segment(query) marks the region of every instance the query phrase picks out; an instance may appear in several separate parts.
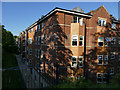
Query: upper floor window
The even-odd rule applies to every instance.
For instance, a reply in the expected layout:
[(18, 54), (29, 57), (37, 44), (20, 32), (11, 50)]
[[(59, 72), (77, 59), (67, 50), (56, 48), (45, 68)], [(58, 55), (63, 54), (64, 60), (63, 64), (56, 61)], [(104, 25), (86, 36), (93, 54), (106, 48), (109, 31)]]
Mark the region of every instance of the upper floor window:
[(30, 44), (32, 44), (32, 38), (29, 38)]
[(79, 56), (79, 67), (83, 67), (83, 56)]
[(38, 58), (40, 58), (40, 49), (38, 49)]
[(31, 28), (31, 32), (33, 32), (33, 28)]
[(41, 50), (41, 58), (43, 58), (43, 54), (44, 54), (43, 50)]
[(116, 37), (111, 37), (111, 44), (115, 44), (116, 42)]
[(109, 72), (110, 74), (114, 74), (114, 67), (110, 67)]
[(118, 37), (118, 44), (120, 44), (120, 37)]
[(72, 35), (72, 46), (77, 46), (78, 36), (76, 35)]
[(107, 65), (108, 63), (108, 55), (104, 55), (104, 65)]
[(40, 36), (38, 36), (38, 45), (40, 45)]
[(36, 32), (37, 30), (37, 24), (36, 26)]
[(72, 56), (71, 61), (71, 67), (77, 67), (77, 56)]
[(115, 28), (115, 24), (114, 22), (111, 26), (111, 28), (115, 29), (116, 27)]
[(40, 24), (38, 24), (38, 30), (40, 30)]
[(120, 52), (118, 52), (118, 61), (120, 61)]
[(102, 65), (103, 63), (103, 55), (97, 55), (98, 65)]
[(100, 19), (99, 20), (98, 25), (101, 26), (106, 26), (106, 20)]
[(84, 44), (84, 36), (80, 36), (79, 41), (79, 46), (83, 46)]
[(115, 59), (115, 52), (111, 52), (110, 55), (110, 59)]
[(37, 35), (35, 38), (35, 45), (37, 45)]
[(42, 35), (41, 38), (41, 44), (44, 44), (44, 35)]
[(32, 55), (32, 49), (29, 49), (29, 54)]
[(104, 38), (102, 37), (98, 37), (98, 46), (101, 47), (103, 46)]
[(73, 19), (73, 23), (80, 23), (81, 27), (83, 23), (83, 18), (81, 17), (74, 16)]
[(44, 25), (42, 22), (42, 27), (43, 29)]

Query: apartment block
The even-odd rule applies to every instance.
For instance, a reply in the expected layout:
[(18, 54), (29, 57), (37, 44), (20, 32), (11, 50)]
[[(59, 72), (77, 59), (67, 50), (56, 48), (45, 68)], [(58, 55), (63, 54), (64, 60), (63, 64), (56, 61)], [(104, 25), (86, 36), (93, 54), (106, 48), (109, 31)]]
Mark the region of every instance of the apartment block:
[[(63, 80), (62, 77), (64, 76), (72, 78), (74, 82), (75, 81), (81, 77), (85, 77), (90, 79), (95, 83), (108, 83), (110, 78), (111, 78), (116, 74), (120, 73), (120, 21), (118, 20), (109, 13), (106, 8), (102, 5), (102, 6), (95, 10), (91, 10), (90, 12), (86, 13), (84, 13), (81, 9), (77, 7), (72, 10), (63, 9), (57, 7), (44, 16), (28, 27), (25, 31), (25, 36), (26, 40), (25, 51), (26, 62), (32, 66), (31, 73), (32, 73), (34, 69), (38, 74), (45, 78), (48, 82), (49, 83), (58, 83)], [(22, 35), (20, 33), (20, 39), (23, 39)], [(22, 46), (25, 44), (19, 44)]]

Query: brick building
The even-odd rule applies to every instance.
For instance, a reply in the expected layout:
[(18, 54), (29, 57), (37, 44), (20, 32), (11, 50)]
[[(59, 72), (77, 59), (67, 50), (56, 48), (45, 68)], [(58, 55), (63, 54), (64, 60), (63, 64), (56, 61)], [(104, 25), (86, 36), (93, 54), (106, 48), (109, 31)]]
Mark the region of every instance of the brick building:
[(25, 51), (26, 62), (33, 66), (32, 70), (31, 68), (31, 74), (35, 70), (38, 74), (44, 77), (50, 82), (53, 83), (58, 83), (62, 78), (62, 76), (65, 76), (73, 78), (73, 80), (77, 79), (80, 77), (86, 76), (86, 78), (90, 78), (93, 82), (101, 83), (103, 82), (105, 83), (109, 81), (107, 77), (111, 78), (114, 74), (120, 73), (120, 21), (119, 21), (108, 12), (104, 6), (102, 6), (98, 8), (98, 9), (90, 11), (89, 13), (83, 13), (83, 11), (78, 11), (78, 8), (72, 9), (74, 10), (69, 10), (58, 8), (53, 9), (53, 10), (31, 25), (26, 29), (25, 36), (26, 40)]

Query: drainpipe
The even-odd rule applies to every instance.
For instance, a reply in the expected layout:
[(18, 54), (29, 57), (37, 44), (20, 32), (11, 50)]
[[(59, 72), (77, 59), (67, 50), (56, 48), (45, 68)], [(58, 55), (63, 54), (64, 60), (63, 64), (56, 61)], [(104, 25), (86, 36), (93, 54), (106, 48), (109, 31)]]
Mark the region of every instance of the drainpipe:
[(86, 80), (87, 78), (87, 72), (86, 59), (86, 25), (87, 19), (86, 18), (84, 24), (85, 24), (84, 37), (84, 76)]

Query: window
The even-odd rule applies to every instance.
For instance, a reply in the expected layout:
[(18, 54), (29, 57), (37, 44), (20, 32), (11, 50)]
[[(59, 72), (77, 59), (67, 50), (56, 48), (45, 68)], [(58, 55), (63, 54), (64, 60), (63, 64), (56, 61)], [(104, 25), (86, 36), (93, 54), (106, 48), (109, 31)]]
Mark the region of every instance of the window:
[(98, 46), (100, 47), (104, 46), (103, 45), (104, 38), (102, 37), (98, 37)]
[(32, 60), (30, 58), (29, 62), (30, 66), (32, 64)]
[(79, 56), (79, 67), (83, 67), (83, 56)]
[(102, 73), (97, 73), (97, 83), (102, 83), (102, 79), (103, 75)]
[(111, 52), (110, 55), (110, 59), (115, 59), (115, 52)]
[(100, 26), (106, 26), (106, 20), (99, 19), (98, 24)]
[(114, 67), (110, 67), (110, 72), (109, 70), (110, 75), (114, 74)]
[(37, 45), (37, 35), (35, 38), (35, 45)]
[(43, 58), (43, 54), (44, 54), (42, 49), (41, 52), (41, 58)]
[(108, 37), (105, 37), (105, 47), (109, 46), (108, 45), (108, 41), (109, 43), (110, 41)]
[(115, 44), (116, 42), (116, 37), (111, 37), (111, 44)]
[(42, 22), (42, 27), (43, 29), (44, 25)]
[(29, 38), (30, 44), (32, 44), (32, 38)]
[(115, 24), (114, 22), (111, 26), (112, 30), (113, 29), (117, 28), (115, 26)]
[(40, 49), (38, 49), (38, 58), (40, 58)]
[(118, 37), (118, 44), (120, 44), (120, 37)]
[(118, 74), (120, 74), (120, 65), (118, 68)]
[(35, 57), (37, 57), (37, 49), (35, 49)]
[(104, 65), (107, 65), (108, 63), (108, 55), (104, 55)]
[(40, 36), (38, 36), (38, 45), (40, 45)]
[(108, 75), (109, 74), (105, 73), (103, 75), (103, 82), (106, 83), (107, 83), (108, 79), (107, 81), (108, 77)]
[(84, 40), (84, 36), (80, 36), (79, 41), (79, 46), (83, 46)]
[(76, 35), (72, 35), (72, 46), (77, 46), (78, 36)]
[(31, 33), (32, 32), (30, 28), (29, 33)]
[(118, 61), (120, 61), (120, 52), (118, 52)]
[(37, 32), (37, 26), (36, 24), (36, 28), (35, 32)]
[(32, 55), (32, 49), (29, 49), (29, 54)]
[(31, 32), (33, 32), (33, 28), (31, 28)]
[(77, 67), (77, 56), (72, 56), (71, 61), (71, 67)]
[(44, 35), (42, 35), (41, 38), (41, 44), (44, 44)]
[(38, 28), (40, 31), (40, 25), (39, 23)]
[(103, 63), (103, 55), (97, 55), (98, 65), (102, 65)]
[(80, 23), (81, 27), (83, 24), (83, 18), (81, 17), (74, 16), (73, 19), (73, 23)]

